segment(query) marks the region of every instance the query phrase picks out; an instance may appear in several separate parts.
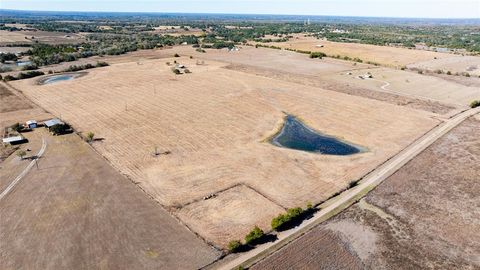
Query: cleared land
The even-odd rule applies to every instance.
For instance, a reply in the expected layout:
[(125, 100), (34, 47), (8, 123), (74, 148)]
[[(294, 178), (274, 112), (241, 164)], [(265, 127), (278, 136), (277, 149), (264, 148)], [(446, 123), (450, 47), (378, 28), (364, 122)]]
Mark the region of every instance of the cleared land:
[[(480, 98), (480, 88), (475, 86), (467, 86), (450, 81), (447, 81), (441, 78), (409, 72), (384, 68), (371, 69), (353, 70), (351, 75), (344, 73), (339, 73), (335, 75), (329, 76), (331, 80), (342, 82), (348, 81), (363, 88), (411, 97), (414, 98), (431, 100), (445, 104), (458, 107), (464, 107), (474, 100)], [(368, 72), (372, 74), (373, 79), (358, 79), (359, 75), (364, 75)]]
[(83, 36), (79, 34), (69, 33), (56, 32), (40, 31), (14, 31), (0, 30), (0, 45), (13, 44), (29, 43), (33, 43), (37, 41), (43, 43), (53, 44), (68, 43), (78, 43), (84, 40)]
[[(436, 56), (437, 60), (443, 58), (460, 57), (455, 55), (451, 54), (401, 48), (354, 43), (349, 43), (333, 42), (317, 39), (313, 37), (305, 37), (302, 35), (295, 35), (293, 38), (286, 42), (267, 43), (266, 45), (272, 45), (284, 48), (294, 49), (308, 51), (314, 51), (323, 52), (328, 55), (334, 56), (339, 55), (342, 57), (347, 56), (351, 58), (359, 58), (366, 62), (368, 61), (394, 67), (399, 67), (414, 63), (421, 61), (433, 60)], [(316, 45), (323, 45), (323, 47), (319, 47)]]
[(418, 68), (424, 70), (435, 71), (440, 70), (445, 73), (449, 71), (453, 74), (456, 73), (468, 73), (472, 76), (480, 76), (480, 57), (476, 56), (464, 56), (460, 57), (454, 57), (438, 59), (431, 60), (418, 62), (407, 66), (409, 68)]
[[(214, 250), (177, 221), (127, 179), (116, 171), (75, 134), (59, 136), (52, 136), (43, 129), (38, 129), (33, 132), (26, 134), (32, 142), (40, 137), (46, 137), (48, 145), (45, 154), (38, 162), (39, 168), (34, 167), (17, 185), (14, 190), (0, 201), (0, 269), (143, 269), (197, 269), (207, 264), (219, 256), (219, 252)], [(7, 180), (2, 172), (12, 171), (24, 161), (19, 161), (17, 157), (12, 156), (1, 165), (2, 183)], [(21, 147), (31, 147), (30, 143)]]
[[(197, 223), (187, 209), (206, 209), (202, 197), (216, 192), (221, 203), (222, 191), (244, 183), (263, 196), (245, 196), (253, 200), (220, 215), (205, 210), (205, 223), (197, 226), (199, 233), (218, 246), (223, 246), (225, 239), (213, 235), (227, 234), (232, 229), (222, 221), (228, 217), (239, 216), (240, 231), (249, 226), (240, 218), (250, 211), (257, 219), (249, 225), (267, 224), (274, 214), (262, 215), (262, 208), (255, 207), (267, 198), (280, 207), (305, 206), (307, 201), (321, 202), (380, 164), (439, 122), (431, 118), (433, 114), (363, 98), (317, 88), (225, 69), (226, 63), (209, 61), (204, 65), (195, 65), (196, 59), (174, 58), (168, 59), (118, 64), (90, 71), (89, 75), (71, 81), (41, 86), (35, 84), (36, 79), (13, 82), (35, 101), (73, 125), (77, 131), (87, 132), (91, 131), (104, 140), (93, 145), (119, 170), (128, 176), (163, 205), (172, 209), (192, 229)], [(345, 157), (325, 156), (275, 147), (263, 141), (275, 133), (282, 124), (283, 112), (297, 115), (313, 128), (368, 148), (369, 152)], [(175, 76), (164, 62), (175, 60), (188, 66), (193, 73)], [(160, 152), (171, 151), (168, 155), (153, 156), (155, 146)]]
[[(478, 194), (480, 187), (478, 180), (480, 165), (480, 141), (477, 135), (480, 125), (480, 121), (472, 117), (451, 131), (381, 184), (364, 199), (329, 221), (319, 226), (254, 266), (252, 269), (325, 269), (332, 265), (344, 262), (345, 253), (338, 253), (336, 247), (343, 246), (354, 259), (353, 267), (368, 268), (399, 269), (476, 269), (480, 267), (479, 253), (480, 247), (480, 231)], [(313, 258), (309, 260), (296, 260), (306, 254), (312, 254)], [(323, 236), (330, 233), (337, 237), (333, 241)], [(316, 258), (328, 258), (324, 261), (316, 260)], [(304, 243), (319, 243), (309, 246)]]
[[(192, 55), (197, 58), (220, 61), (230, 63), (226, 68), (234, 70), (279, 80), (287, 81), (363, 97), (406, 107), (444, 114), (452, 110), (455, 106), (464, 106), (470, 102), (464, 103), (472, 94), (478, 92), (478, 88), (465, 86), (439, 78), (423, 76), (409, 72), (390, 69), (381, 69), (370, 65), (354, 63), (346, 61), (327, 58), (321, 59), (310, 59), (308, 55), (287, 51), (250, 47), (246, 46), (237, 52), (229, 52), (225, 50), (209, 50), (205, 53), (198, 53), (188, 47), (175, 48), (174, 51), (184, 55)], [(376, 81), (363, 82), (355, 76), (344, 76), (349, 72), (356, 75), (363, 75), (367, 72), (374, 72), (383, 78), (383, 73), (389, 73), (393, 77), (407, 78), (402, 82), (394, 90), (388, 91), (381, 88), (383, 84)], [(415, 79), (411, 84), (404, 82), (411, 77)], [(443, 85), (438, 89), (431, 86), (432, 82), (436, 85)], [(424, 79), (428, 83), (422, 83)], [(447, 104), (438, 100), (446, 101)], [(162, 52), (167, 53), (169, 49)], [(428, 93), (427, 97), (423, 93)]]

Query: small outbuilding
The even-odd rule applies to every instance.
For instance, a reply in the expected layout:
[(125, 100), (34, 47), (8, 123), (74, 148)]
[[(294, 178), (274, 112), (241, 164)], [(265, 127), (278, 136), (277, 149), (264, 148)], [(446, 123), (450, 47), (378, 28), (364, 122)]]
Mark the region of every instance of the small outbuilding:
[(18, 135), (20, 136), (15, 136), (4, 138), (2, 140), (4, 144), (9, 144), (11, 145), (20, 144), (28, 141), (24, 138), (25, 137)]
[(50, 128), (51, 127), (59, 124), (61, 125), (65, 124), (62, 121), (57, 118), (55, 118), (44, 122), (46, 128)]
[(35, 120), (30, 120), (26, 122), (26, 123), (27, 128), (34, 129), (32, 128), (37, 128), (38, 124), (37, 126), (37, 121)]

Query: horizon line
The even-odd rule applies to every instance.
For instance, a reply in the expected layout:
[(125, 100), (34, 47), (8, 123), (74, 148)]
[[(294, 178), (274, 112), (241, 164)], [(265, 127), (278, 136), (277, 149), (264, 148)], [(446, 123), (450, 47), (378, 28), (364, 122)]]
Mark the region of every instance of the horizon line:
[(48, 12), (55, 13), (53, 12), (66, 13), (122, 13), (153, 14), (177, 14), (200, 15), (248, 15), (255, 16), (253, 15), (262, 16), (296, 16), (309, 17), (307, 16), (316, 17), (332, 17), (355, 18), (361, 18), (394, 19), (411, 19), (434, 20), (476, 20), (480, 21), (480, 18), (470, 17), (398, 17), (392, 16), (388, 17), (374, 16), (350, 15), (327, 15), (287, 14), (261, 13), (233, 13), (211, 12), (206, 13), (192, 12), (152, 11), (91, 11), (69, 10), (46, 10), (12, 9), (4, 9), (0, 8), (0, 11), (6, 11), (29, 12)]

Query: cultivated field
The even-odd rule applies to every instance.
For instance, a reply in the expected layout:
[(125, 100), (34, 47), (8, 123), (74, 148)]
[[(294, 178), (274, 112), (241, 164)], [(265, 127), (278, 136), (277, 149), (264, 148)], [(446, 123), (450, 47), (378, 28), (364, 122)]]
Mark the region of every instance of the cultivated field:
[[(353, 58), (359, 58), (366, 62), (368, 61), (394, 67), (399, 67), (418, 62), (432, 60), (435, 58), (440, 59), (444, 58), (461, 57), (451, 54), (401, 48), (354, 43), (347, 43), (333, 42), (317, 39), (313, 37), (305, 37), (302, 35), (295, 35), (295, 37), (286, 42), (267, 43), (267, 45), (272, 45), (285, 48), (309, 51), (315, 51), (322, 52), (334, 56), (339, 55), (342, 57), (347, 56)], [(323, 45), (323, 47), (316, 46), (318, 45)]]
[[(188, 269), (197, 269), (216, 259), (221, 254), (191, 232), (112, 167), (75, 134), (52, 136), (43, 127), (25, 134), (31, 142), (21, 146), (23, 149), (30, 148), (29, 156), (38, 152), (42, 136), (48, 142), (45, 153), (31, 170), (0, 203), (0, 269)], [(13, 154), (0, 165), (0, 193), (31, 160), (21, 161)]]
[[(251, 269), (328, 269), (333, 265), (352, 262), (353, 268), (374, 269), (480, 269), (480, 263), (480, 218), (478, 194), (480, 190), (478, 179), (480, 168), (480, 141), (478, 134), (480, 119), (472, 117), (448, 133), (386, 180), (362, 200), (334, 218), (318, 226), (303, 236), (257, 264)], [(348, 252), (338, 252), (338, 246), (344, 247)], [(309, 254), (308, 259), (300, 260), (305, 254)], [(334, 237), (326, 238), (331, 233)]]
[(480, 76), (480, 57), (476, 56), (464, 56), (460, 57), (453, 57), (438, 59), (431, 60), (418, 62), (407, 66), (409, 68), (418, 68), (424, 70), (435, 71), (440, 70), (445, 73), (449, 71), (453, 74), (458, 73), (468, 73), (472, 76)]
[[(12, 82), (34, 101), (74, 126), (76, 130), (84, 133), (91, 131), (104, 140), (95, 143), (94, 147), (120, 171), (128, 176), (147, 192), (208, 241), (223, 247), (226, 240), (224, 235), (240, 238), (245, 230), (257, 224), (266, 229), (271, 218), (282, 208), (306, 205), (307, 201), (321, 202), (377, 166), (439, 122), (431, 117), (435, 114), (373, 100), (280, 80), (225, 69), (226, 62), (206, 61), (205, 65), (196, 65), (196, 60), (184, 57), (168, 59), (114, 64), (108, 67), (91, 70), (88, 75), (71, 81), (47, 85), (36, 85), (37, 79)], [(297, 115), (313, 128), (368, 148), (366, 153), (343, 157), (320, 155), (275, 147), (264, 141), (281, 127), (285, 112)], [(188, 66), (193, 73), (175, 76), (164, 62), (176, 60)], [(233, 203), (222, 212), (211, 210), (229, 200)], [(202, 198), (211, 194), (217, 195), (205, 202)], [(154, 155), (155, 149), (160, 153), (167, 154)], [(244, 187), (235, 189), (241, 183)]]
[(28, 43), (32, 43), (37, 41), (43, 43), (53, 44), (70, 43), (78, 43), (83, 41), (84, 37), (80, 34), (68, 33), (57, 32), (37, 31), (12, 31), (0, 30), (0, 45), (13, 44)]
[[(480, 88), (475, 86), (467, 86), (440, 78), (433, 76), (423, 75), (415, 73), (385, 68), (376, 68), (374, 69), (365, 69), (352, 71), (350, 75), (344, 72), (329, 76), (329, 80), (334, 80), (340, 82), (349, 82), (353, 85), (372, 90), (380, 91), (420, 99), (430, 100), (458, 107), (465, 107), (472, 101), (480, 98)], [(374, 77), (371, 79), (359, 79), (358, 76), (363, 76), (368, 72)]]

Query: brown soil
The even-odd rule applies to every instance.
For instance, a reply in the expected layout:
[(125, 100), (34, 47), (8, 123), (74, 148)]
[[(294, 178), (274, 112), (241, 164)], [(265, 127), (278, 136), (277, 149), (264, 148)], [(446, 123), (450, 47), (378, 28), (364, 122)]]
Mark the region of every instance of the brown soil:
[[(480, 269), (480, 203), (478, 196), (480, 189), (479, 177), (480, 165), (480, 140), (478, 136), (480, 122), (472, 117), (454, 129), (431, 146), (389, 178), (367, 196), (366, 199), (354, 205), (331, 220), (319, 226), (299, 239), (258, 264), (257, 269), (285, 269), (284, 265), (296, 262), (295, 254), (311, 253), (317, 250), (301, 245), (302, 241), (315, 241), (322, 238), (316, 235), (325, 228), (333, 229), (341, 233), (341, 240), (335, 240), (337, 245), (345, 244), (359, 256), (366, 269)], [(358, 245), (358, 237), (364, 235), (366, 231), (374, 232), (372, 238), (376, 241), (363, 245)], [(335, 257), (337, 261), (342, 261), (342, 255), (337, 257), (335, 248), (329, 248), (335, 243), (325, 243), (323, 252)], [(340, 224), (349, 224), (350, 230), (340, 229)], [(325, 264), (320, 260), (317, 265), (320, 269)], [(284, 257), (292, 258), (286, 263)], [(321, 257), (324, 255), (312, 255)]]
[[(219, 252), (210, 247), (183, 226), (127, 179), (118, 173), (75, 134), (51, 137), (44, 129), (37, 129), (35, 133), (40, 132), (48, 139), (48, 145), (45, 154), (39, 161), (39, 169), (33, 168), (0, 203), (0, 269), (168, 269), (198, 269), (219, 257)], [(9, 169), (4, 166), (1, 170)]]
[[(254, 75), (222, 68), (226, 63), (209, 61), (204, 65), (196, 65), (196, 59), (180, 58), (114, 64), (108, 67), (90, 70), (88, 75), (74, 80), (44, 85), (35, 85), (37, 79), (16, 81), (12, 83), (33, 100), (71, 124), (77, 131), (94, 133), (105, 140), (93, 146), (119, 170), (130, 177), (165, 207), (182, 207), (191, 202), (239, 184), (246, 184), (264, 196), (250, 196), (253, 201), (234, 208), (228, 215), (239, 218), (235, 222), (242, 225), (235, 238), (243, 237), (244, 228), (267, 223), (275, 216), (275, 210), (260, 214), (263, 208), (255, 207), (263, 202), (265, 197), (283, 207), (305, 206), (308, 200), (317, 204), (347, 186), (352, 179), (357, 179), (393, 155), (438, 123), (430, 113), (319, 88)], [(276, 147), (263, 140), (277, 131), (283, 120), (284, 112), (297, 115), (306, 121), (309, 126), (326, 133), (369, 148), (369, 152), (343, 157), (316, 154)], [(223, 245), (224, 240), (215, 236), (222, 233), (229, 236), (230, 230), (212, 211), (203, 211), (207, 220), (216, 226), (213, 233), (208, 225), (196, 226), (196, 219), (185, 218), (188, 227), (201, 229), (197, 234), (216, 237), (207, 240)], [(193, 73), (175, 76), (165, 62), (175, 60), (188, 66)], [(153, 156), (155, 146), (160, 152), (170, 151), (169, 155)], [(242, 220), (246, 213), (251, 214), (255, 219)]]
[(8, 112), (13, 111), (28, 109), (32, 108), (30, 102), (19, 96), (14, 94), (14, 93), (3, 84), (0, 84), (0, 113)]
[(391, 93), (376, 91), (360, 87), (344, 82), (334, 82), (326, 80), (322, 80), (317, 77), (298, 74), (294, 74), (285, 72), (276, 72), (275, 70), (263, 69), (258, 67), (235, 64), (231, 64), (225, 68), (272, 78), (313, 86), (320, 87), (324, 89), (341, 92), (346, 94), (364, 97), (381, 101), (401, 106), (404, 106), (415, 109), (428, 111), (439, 114), (445, 114), (454, 109), (454, 107), (434, 101), (412, 98)]
[(363, 269), (362, 262), (355, 253), (350, 250), (347, 244), (343, 242), (339, 234), (327, 229), (322, 229), (317, 227), (312, 231), (308, 233), (308, 237), (302, 237), (296, 240), (284, 248), (280, 250), (267, 259), (262, 261), (251, 267), (252, 270), (263, 269), (267, 269), (271, 270), (278, 269), (278, 270), (285, 269), (323, 269), (327, 270), (336, 269)]

